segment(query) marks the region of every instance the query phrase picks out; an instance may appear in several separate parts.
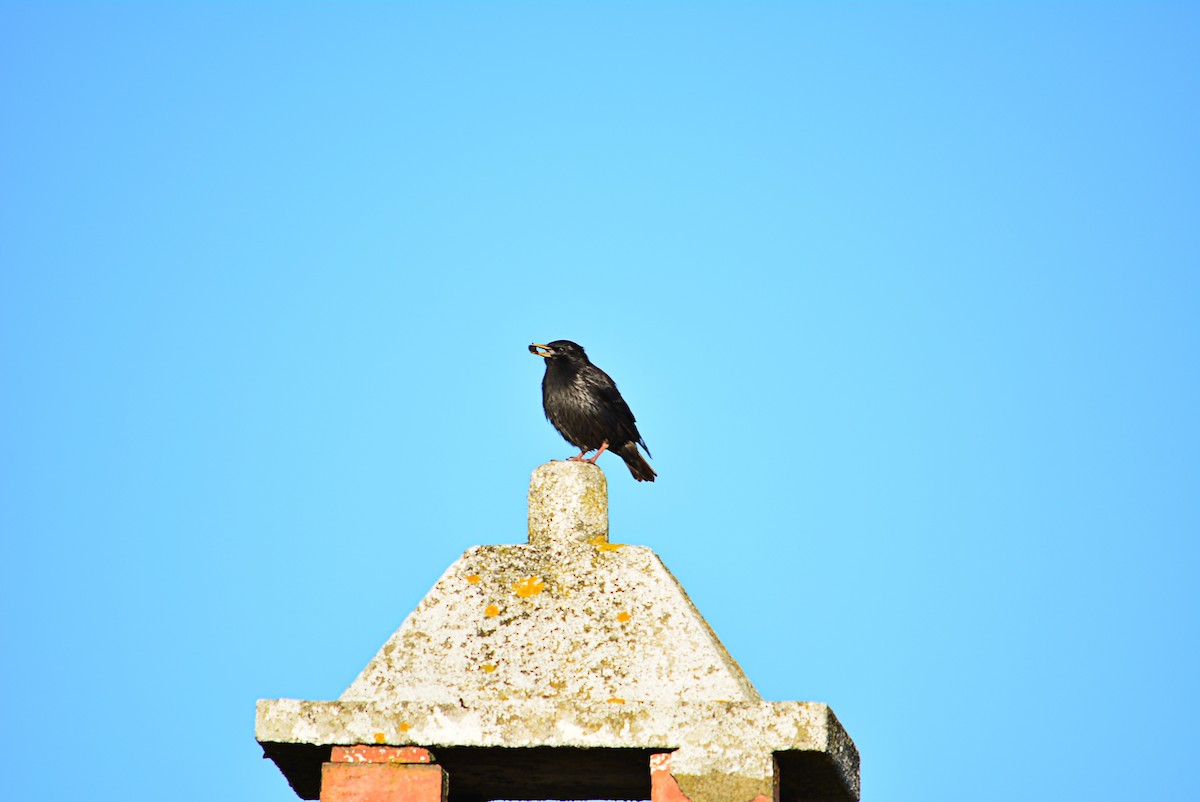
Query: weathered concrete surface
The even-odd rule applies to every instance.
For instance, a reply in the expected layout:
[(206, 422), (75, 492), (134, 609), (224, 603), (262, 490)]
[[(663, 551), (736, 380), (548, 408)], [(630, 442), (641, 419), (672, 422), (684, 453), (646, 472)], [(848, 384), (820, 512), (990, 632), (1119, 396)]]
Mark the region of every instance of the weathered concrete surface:
[[(692, 802), (736, 802), (774, 793), (776, 753), (821, 753), (845, 798), (858, 797), (858, 752), (825, 704), (764, 702), (661, 561), (648, 548), (608, 542), (606, 482), (600, 468), (580, 462), (555, 462), (537, 468), (530, 483), (529, 544), (473, 547), (454, 563), (336, 702), (259, 701), (256, 733), (260, 743), (312, 762), (323, 745), (348, 744), (437, 747), (547, 747), (671, 751), (670, 772)], [(286, 774), (294, 763), (276, 758)]]
[(770, 792), (774, 776), (773, 753), (804, 750), (827, 755), (850, 799), (858, 796), (858, 754), (846, 732), (826, 704), (798, 702), (716, 702), (581, 704), (544, 699), (467, 706), (413, 702), (314, 702), (294, 700), (263, 700), (258, 703), (256, 737), (261, 743), (308, 744), (380, 743), (393, 746), (420, 745), (436, 750), (444, 746), (540, 746), (674, 750), (670, 769), (692, 802), (730, 802), (711, 791), (732, 784), (759, 789), (744, 798)]
[(608, 542), (608, 496), (606, 479), (601, 469), (593, 464), (567, 461), (556, 461), (542, 465), (532, 473), (528, 498), (528, 539), (531, 544), (564, 543), (591, 543)]
[(603, 473), (592, 464), (558, 461), (537, 469), (530, 484), (530, 545), (475, 546), (454, 563), (340, 698), (345, 701), (419, 701), (476, 705), (522, 698), (555, 698), (580, 704), (646, 701), (759, 701), (759, 695), (661, 561), (648, 548), (607, 542), (607, 508), (596, 506), (607, 497)]
[(693, 767), (678, 753), (673, 768), (695, 774), (707, 766), (735, 771), (747, 767), (739, 753), (745, 745), (772, 751), (791, 749), (833, 751), (846, 734), (826, 704), (804, 702), (579, 704), (545, 699), (463, 707), (459, 703), (310, 701), (280, 699), (258, 701), (256, 737), (273, 743), (418, 745), (435, 750), (437, 746), (566, 746), (608, 748), (649, 748), (707, 753), (717, 761)]
[(347, 701), (384, 701), (396, 699), (481, 704), (518, 698), (558, 698), (584, 704), (594, 702), (711, 700), (757, 701), (760, 697), (659, 559), (645, 547), (601, 543), (549, 549), (523, 545), (474, 547), (456, 561), (340, 698)]

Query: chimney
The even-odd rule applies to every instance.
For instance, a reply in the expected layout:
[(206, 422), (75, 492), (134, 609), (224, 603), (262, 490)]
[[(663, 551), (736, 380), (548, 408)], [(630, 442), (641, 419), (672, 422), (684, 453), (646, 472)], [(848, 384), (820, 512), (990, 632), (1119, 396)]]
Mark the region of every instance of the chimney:
[(528, 543), (474, 546), (454, 563), (337, 701), (262, 700), (258, 703), (256, 737), (301, 798), (338, 802), (466, 802), (502, 798), (551, 799), (649, 799), (653, 802), (750, 802), (859, 799), (858, 753), (829, 707), (815, 702), (764, 702), (677, 582), (650, 548), (609, 542), (606, 479), (596, 465), (567, 461), (541, 465), (530, 477)]

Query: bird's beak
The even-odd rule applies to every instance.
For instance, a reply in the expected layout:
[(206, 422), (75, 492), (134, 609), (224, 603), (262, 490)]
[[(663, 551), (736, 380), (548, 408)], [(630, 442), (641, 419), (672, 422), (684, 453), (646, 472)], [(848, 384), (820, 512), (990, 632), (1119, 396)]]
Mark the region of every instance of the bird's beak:
[(532, 344), (528, 346), (528, 350), (533, 354), (544, 358), (548, 358), (552, 355), (552, 351), (548, 345), (540, 344)]

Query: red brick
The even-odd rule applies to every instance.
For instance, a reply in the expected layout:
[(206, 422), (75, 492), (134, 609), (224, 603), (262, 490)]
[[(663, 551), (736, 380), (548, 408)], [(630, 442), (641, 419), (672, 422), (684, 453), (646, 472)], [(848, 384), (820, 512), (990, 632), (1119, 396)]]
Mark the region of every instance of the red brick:
[[(684, 795), (670, 771), (670, 761), (671, 753), (656, 753), (651, 755), (650, 761), (651, 777), (651, 802), (692, 802), (689, 798)], [(749, 802), (773, 802), (767, 796), (760, 794)]]
[(330, 762), (323, 764), (320, 802), (446, 802), (448, 793), (448, 777), (440, 766), (427, 764)]
[(651, 782), (651, 802), (692, 802), (681, 791), (677, 782), (670, 771), (670, 752), (652, 754), (650, 758)]
[(432, 754), (427, 749), (413, 746), (396, 747), (359, 744), (352, 746), (333, 746), (330, 762), (339, 763), (389, 763), (422, 764), (434, 762)]

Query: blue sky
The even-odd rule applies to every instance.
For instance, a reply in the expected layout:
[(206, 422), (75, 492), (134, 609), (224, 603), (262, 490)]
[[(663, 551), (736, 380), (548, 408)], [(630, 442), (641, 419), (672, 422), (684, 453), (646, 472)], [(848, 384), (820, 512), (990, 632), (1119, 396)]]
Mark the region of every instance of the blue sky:
[(613, 539), (655, 548), (766, 698), (829, 702), (862, 751), (864, 800), (1198, 799), (1197, 752), (1200, 309), (1200, 6), (1182, 3), (554, 4), (0, 4), (0, 517), (5, 703), (0, 746), (25, 760), (48, 741), (70, 747), (69, 767), (10, 777), (12, 798), (94, 799), (295, 799), (252, 739), (256, 697), (336, 698), (452, 560), (472, 544), (522, 541), (529, 471), (573, 452), (543, 419), (532, 342), (573, 338), (620, 383), (653, 453), (659, 482), (638, 485), (608, 456)]

